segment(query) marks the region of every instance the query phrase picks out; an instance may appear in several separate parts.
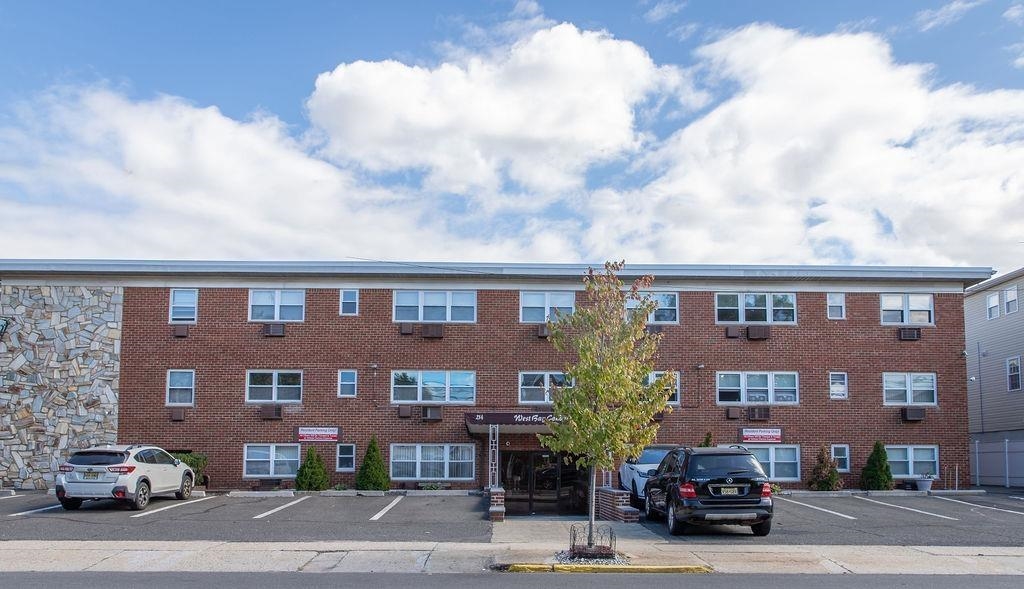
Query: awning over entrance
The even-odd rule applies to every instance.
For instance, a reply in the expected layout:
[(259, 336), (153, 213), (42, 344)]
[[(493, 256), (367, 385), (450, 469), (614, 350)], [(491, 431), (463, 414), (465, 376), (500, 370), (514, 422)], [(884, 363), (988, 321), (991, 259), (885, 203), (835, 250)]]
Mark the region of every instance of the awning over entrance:
[(503, 413), (465, 413), (467, 430), (472, 434), (482, 434), (489, 433), (491, 425), (496, 425), (502, 434), (533, 433), (549, 433), (547, 422), (555, 417), (552, 413), (501, 412)]

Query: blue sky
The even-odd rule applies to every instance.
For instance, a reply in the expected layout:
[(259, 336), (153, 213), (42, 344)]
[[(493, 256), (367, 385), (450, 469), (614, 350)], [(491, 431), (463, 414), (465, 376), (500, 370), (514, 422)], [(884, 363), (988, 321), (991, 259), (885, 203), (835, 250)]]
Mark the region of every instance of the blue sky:
[(263, 3), (9, 2), (0, 0), (0, 212), (19, 222), (0, 236), (5, 257), (82, 257), (301, 259), (444, 259), (590, 261), (624, 257), (635, 262), (971, 264), (1010, 270), (1024, 260), (1024, 6), (1020, 0), (904, 2), (490, 2)]

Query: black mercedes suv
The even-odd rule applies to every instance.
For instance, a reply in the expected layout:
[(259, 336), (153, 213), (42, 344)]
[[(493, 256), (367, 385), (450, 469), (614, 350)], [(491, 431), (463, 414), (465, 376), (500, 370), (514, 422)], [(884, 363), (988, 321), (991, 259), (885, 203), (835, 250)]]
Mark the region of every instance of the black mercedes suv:
[(740, 445), (727, 448), (678, 448), (668, 453), (657, 468), (650, 470), (645, 487), (645, 515), (650, 521), (660, 514), (665, 514), (669, 532), (674, 535), (684, 534), (690, 525), (732, 524), (750, 526), (756, 536), (768, 535), (772, 526), (773, 504), (769, 480), (760, 464), (750, 452)]

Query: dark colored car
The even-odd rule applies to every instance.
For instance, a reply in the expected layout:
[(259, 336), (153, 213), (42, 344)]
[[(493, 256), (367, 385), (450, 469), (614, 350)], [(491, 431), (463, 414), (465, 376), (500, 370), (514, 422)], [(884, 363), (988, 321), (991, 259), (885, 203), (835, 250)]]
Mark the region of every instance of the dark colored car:
[(683, 534), (690, 525), (712, 525), (725, 524), (750, 526), (756, 536), (768, 535), (772, 526), (773, 504), (769, 480), (760, 464), (750, 452), (740, 445), (727, 448), (678, 448), (667, 454), (658, 467), (650, 471), (645, 487), (645, 514), (650, 521), (659, 515), (665, 515), (669, 532), (674, 535)]

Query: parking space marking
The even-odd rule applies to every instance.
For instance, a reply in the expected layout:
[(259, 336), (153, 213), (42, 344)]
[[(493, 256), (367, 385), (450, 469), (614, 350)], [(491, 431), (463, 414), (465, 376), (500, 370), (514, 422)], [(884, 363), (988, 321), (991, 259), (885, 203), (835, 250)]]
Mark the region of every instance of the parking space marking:
[(187, 505), (214, 498), (216, 496), (209, 496), (185, 502), (177, 503), (130, 516), (132, 518), (144, 517), (150, 515), (173, 508)]
[(1024, 497), (1012, 496), (1008, 496), (1009, 498), (1019, 500), (1024, 500)]
[(7, 495), (3, 496), (0, 496), (0, 500), (7, 499), (17, 498), (21, 497), (25, 497), (25, 495)]
[(287, 508), (297, 504), (311, 497), (308, 495), (300, 498), (296, 500), (263, 513), (253, 517), (253, 519), (260, 519), (268, 516)]
[(935, 498), (962, 504), (980, 508), (1016, 514), (1020, 515), (1024, 515), (1024, 512), (998, 508), (975, 504), (964, 501), (952, 499), (945, 497), (937, 496), (933, 498)]
[(63, 507), (59, 504), (55, 505), (42, 508), (10, 514), (8, 517), (12, 517), (31, 514), (50, 510), (59, 508)]
[(912, 508), (879, 501), (855, 495), (854, 498), (857, 499), (891, 507), (905, 510), (931, 516), (954, 521), (960, 521), (956, 518), (920, 510)]
[(369, 519), (371, 521), (377, 521), (382, 517), (400, 501), (404, 496), (399, 495), (390, 503)]
[(779, 497), (775, 497), (775, 499), (796, 504), (813, 509), (851, 520), (855, 520), (858, 518), (851, 516), (847, 515), (826, 509), (812, 505), (790, 499)]

